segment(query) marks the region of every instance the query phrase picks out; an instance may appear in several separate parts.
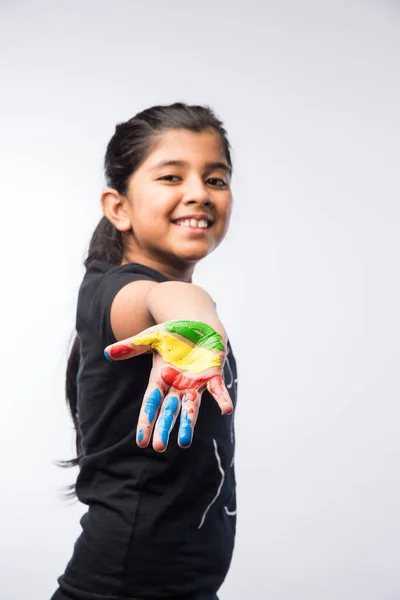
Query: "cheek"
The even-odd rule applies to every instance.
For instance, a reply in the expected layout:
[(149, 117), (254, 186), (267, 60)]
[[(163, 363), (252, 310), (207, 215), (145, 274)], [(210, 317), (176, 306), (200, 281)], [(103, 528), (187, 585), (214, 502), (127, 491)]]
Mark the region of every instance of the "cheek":
[(161, 193), (158, 198), (156, 198), (151, 207), (149, 211), (149, 217), (150, 221), (155, 228), (164, 228), (168, 226), (170, 221), (171, 216), (178, 202), (177, 201), (172, 194)]
[(225, 236), (228, 230), (230, 222), (232, 210), (232, 205), (229, 201), (223, 208), (220, 213), (221, 217), (220, 223), (219, 236), (220, 240), (222, 240)]
[(220, 215), (222, 220), (227, 224), (228, 224), (231, 216), (232, 208), (232, 201), (231, 199), (227, 199), (224, 203), (221, 204), (220, 209)]
[(168, 224), (169, 216), (171, 212), (171, 204), (164, 198), (159, 197), (157, 198), (150, 198), (140, 206), (140, 209), (134, 212), (134, 221), (141, 230), (146, 230), (146, 232), (151, 232), (166, 226)]
[(160, 214), (160, 213), (153, 208), (147, 207), (147, 209), (135, 214), (135, 218), (133, 219), (132, 228), (135, 235), (143, 244), (146, 240), (154, 242), (161, 237), (164, 233), (166, 221)]
[(227, 203), (226, 212), (226, 216), (229, 221), (232, 211), (232, 201), (231, 201)]

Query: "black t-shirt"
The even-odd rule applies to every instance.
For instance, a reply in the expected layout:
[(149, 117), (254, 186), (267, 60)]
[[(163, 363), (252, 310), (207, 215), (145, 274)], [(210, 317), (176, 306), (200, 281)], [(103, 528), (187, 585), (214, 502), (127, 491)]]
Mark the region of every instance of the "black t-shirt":
[[(78, 413), (83, 442), (83, 454), (76, 486), (78, 499), (90, 507), (81, 520), (82, 532), (75, 545), (73, 554), (64, 574), (59, 579), (61, 589), (79, 600), (144, 599), (202, 600), (214, 597), (228, 571), (233, 551), (236, 521), (236, 505), (234, 463), (234, 416), (222, 415), (216, 402), (208, 392), (204, 392), (191, 448), (181, 449), (177, 443), (177, 426), (171, 433), (169, 444), (164, 453), (156, 453), (151, 446), (141, 450), (136, 443), (136, 426), (152, 363), (152, 356), (148, 353), (126, 361), (110, 362), (104, 358), (103, 349), (116, 340), (111, 329), (110, 310), (115, 294), (127, 284), (136, 280), (167, 281), (166, 277), (157, 271), (134, 263), (116, 267), (95, 260), (88, 268), (79, 291), (76, 324), (81, 343), (81, 356), (78, 375)], [(228, 354), (224, 369), (224, 380), (235, 405), (237, 373), (234, 356), (228, 343)]]

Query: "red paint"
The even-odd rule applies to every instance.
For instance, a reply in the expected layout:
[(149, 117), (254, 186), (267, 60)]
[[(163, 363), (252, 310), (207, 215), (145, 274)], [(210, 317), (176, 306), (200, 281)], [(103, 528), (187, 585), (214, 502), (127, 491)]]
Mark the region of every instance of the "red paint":
[(209, 380), (208, 387), (209, 391), (213, 394), (214, 394), (218, 396), (226, 396), (225, 389), (222, 378), (221, 376), (214, 376)]
[(161, 374), (163, 381), (169, 385), (173, 385), (176, 377), (180, 374), (177, 370), (171, 367), (167, 367), (163, 369)]
[(133, 349), (132, 348), (125, 345), (118, 345), (110, 349), (109, 354), (112, 358), (119, 358), (127, 356), (128, 354), (132, 354)]
[(224, 408), (224, 414), (232, 414), (234, 408), (230, 397), (224, 385), (223, 380), (221, 376), (213, 376), (209, 381), (207, 385), (208, 390), (211, 392), (218, 401), (222, 401), (227, 404), (231, 405), (228, 412)]
[(208, 380), (208, 378), (192, 378), (184, 375), (177, 370), (171, 367), (167, 367), (162, 370), (161, 375), (164, 382), (174, 387), (179, 390), (197, 390), (201, 385), (205, 384)]
[[(166, 367), (161, 371), (161, 376), (165, 383), (179, 390), (185, 390), (185, 399), (189, 401), (194, 401), (197, 395), (198, 389), (206, 383), (207, 383), (207, 388), (212, 395), (220, 401), (224, 401), (226, 403), (231, 403), (231, 400), (228, 394), (221, 376), (217, 375), (206, 378), (194, 378), (184, 375), (176, 369), (171, 367)], [(234, 411), (232, 405), (232, 409), (230, 412)]]
[(191, 408), (186, 411), (188, 414), (193, 414), (195, 412), (194, 408)]

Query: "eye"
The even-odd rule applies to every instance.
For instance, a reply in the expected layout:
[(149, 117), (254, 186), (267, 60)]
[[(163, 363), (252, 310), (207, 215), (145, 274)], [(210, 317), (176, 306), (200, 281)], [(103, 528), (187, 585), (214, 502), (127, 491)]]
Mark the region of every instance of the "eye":
[(207, 181), (208, 183), (214, 187), (226, 188), (227, 187), (227, 183), (223, 180), (219, 178), (209, 178)]
[(166, 181), (167, 181), (175, 183), (180, 181), (180, 177), (179, 177), (175, 175), (166, 175), (161, 177), (157, 180)]

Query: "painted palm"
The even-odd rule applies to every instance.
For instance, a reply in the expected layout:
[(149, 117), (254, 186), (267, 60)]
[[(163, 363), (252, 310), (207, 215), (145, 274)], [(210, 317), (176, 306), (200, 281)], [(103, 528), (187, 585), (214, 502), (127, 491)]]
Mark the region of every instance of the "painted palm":
[(139, 417), (137, 439), (139, 446), (146, 447), (149, 443), (154, 428), (153, 447), (159, 451), (163, 451), (168, 443), (169, 436), (182, 406), (178, 438), (178, 442), (181, 447), (189, 447), (192, 441), (194, 428), (199, 411), (202, 392), (207, 388), (219, 405), (223, 413), (230, 414), (233, 410), (233, 405), (222, 379), (222, 370), (225, 359), (225, 346), (221, 335), (204, 322), (182, 320), (167, 322), (148, 329), (133, 337), (106, 347), (105, 356), (111, 360), (124, 360), (138, 355), (150, 350), (154, 352), (153, 365), (148, 386)]

